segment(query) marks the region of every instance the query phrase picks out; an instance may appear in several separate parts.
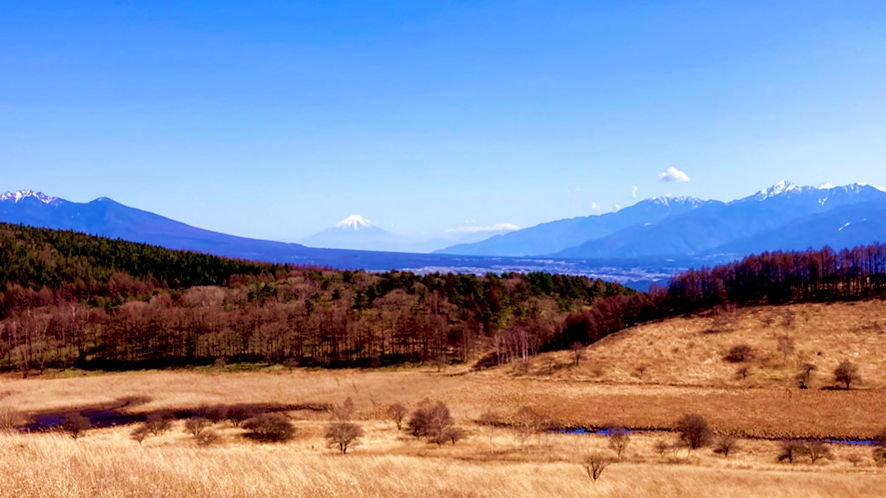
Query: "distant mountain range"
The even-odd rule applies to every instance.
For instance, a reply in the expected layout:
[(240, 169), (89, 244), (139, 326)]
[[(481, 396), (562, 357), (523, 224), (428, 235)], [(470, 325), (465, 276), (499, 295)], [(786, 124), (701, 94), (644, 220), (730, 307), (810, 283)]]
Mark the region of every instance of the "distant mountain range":
[(443, 254), (521, 257), (547, 255), (630, 228), (658, 222), (666, 218), (682, 214), (716, 202), (686, 197), (664, 197), (645, 200), (619, 211), (596, 216), (579, 217), (545, 223), (532, 227), (492, 237), (477, 243), (456, 245), (435, 252)]
[(508, 232), (518, 228), (506, 224), (490, 227), (481, 227), (477, 230), (450, 230), (443, 236), (425, 240), (418, 240), (389, 232), (375, 225), (361, 215), (352, 215), (342, 220), (332, 227), (308, 237), (299, 242), (310, 247), (340, 249), (418, 253), (428, 253), (453, 244), (478, 242), (492, 236)]
[[(229, 257), (270, 262), (372, 270), (449, 271), (473, 273), (545, 271), (616, 280), (641, 289), (691, 267), (721, 263), (762, 251), (817, 249), (827, 245), (837, 250), (886, 241), (886, 190), (860, 183), (844, 186), (800, 187), (783, 181), (746, 198), (726, 203), (685, 197), (648, 199), (613, 213), (556, 221), (491, 237), (473, 243), (455, 245), (438, 253), (391, 252), (392, 248), (417, 252), (420, 245), (374, 226), (362, 217), (353, 216), (305, 240), (316, 247), (240, 237), (205, 230), (104, 198), (85, 203), (71, 202), (29, 190), (0, 194), (0, 222), (74, 231), (177, 249), (191, 250)], [(483, 238), (489, 233), (480, 232), (450, 235)], [(380, 250), (327, 249), (322, 246), (372, 249)], [(444, 241), (426, 241), (424, 248)]]
[[(580, 275), (628, 283), (637, 281), (639, 289), (685, 269), (686, 263), (672, 263), (663, 267), (656, 262), (642, 261), (616, 268), (604, 261), (589, 264), (533, 258), (488, 258), (482, 257), (316, 248), (301, 245), (239, 237), (201, 229), (152, 213), (123, 205), (108, 198), (101, 198), (85, 203), (76, 203), (29, 190), (0, 194), (0, 222), (63, 230), (72, 230), (84, 233), (178, 249), (195, 251), (222, 256), (275, 263), (327, 266), (342, 269), (364, 269), (372, 271), (407, 270), (421, 273), (439, 271), (483, 274), (488, 273), (543, 271)], [(351, 218), (340, 229), (353, 230), (349, 225), (362, 225), (359, 219)]]
[(728, 260), (754, 252), (815, 248), (827, 245), (837, 248), (886, 241), (886, 232), (882, 215), (886, 194), (882, 188), (861, 184), (842, 186), (800, 187), (787, 182), (781, 182), (751, 196), (727, 203), (689, 198), (664, 198), (648, 199), (614, 213), (551, 222), (489, 239), (480, 243), (450, 247), (438, 252), (447, 254), (597, 259), (699, 257)]

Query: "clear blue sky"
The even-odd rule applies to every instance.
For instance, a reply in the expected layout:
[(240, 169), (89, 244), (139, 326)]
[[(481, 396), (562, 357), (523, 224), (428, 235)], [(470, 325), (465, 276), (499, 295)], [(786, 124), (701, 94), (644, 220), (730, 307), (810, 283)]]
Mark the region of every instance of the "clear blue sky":
[[(640, 198), (668, 193), (726, 200), (742, 197), (785, 178), (800, 184), (886, 183), (886, 1), (576, 2), (536, 1), (474, 2), (291, 1), (219, 2), (3, 2), (0, 18), (0, 191), (31, 188), (78, 202), (102, 196), (206, 228), (253, 237), (294, 240), (327, 227), (349, 214), (361, 214), (385, 228), (404, 234), (436, 233), (470, 223), (531, 225), (555, 219), (603, 212), (633, 203), (632, 186)], [(685, 172), (690, 182), (658, 180), (669, 167)]]

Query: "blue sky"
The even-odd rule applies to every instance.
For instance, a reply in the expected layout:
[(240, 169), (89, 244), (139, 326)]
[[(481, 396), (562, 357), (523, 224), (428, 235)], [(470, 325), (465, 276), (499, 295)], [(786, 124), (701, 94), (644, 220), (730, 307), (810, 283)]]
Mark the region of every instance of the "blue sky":
[[(0, 25), (0, 191), (31, 188), (78, 202), (102, 196), (206, 228), (253, 237), (293, 241), (359, 213), (386, 229), (409, 235), (432, 235), (463, 226), (510, 223), (525, 227), (556, 219), (606, 212), (644, 197), (668, 194), (727, 200), (742, 197), (785, 178), (800, 184), (886, 183), (886, 3), (842, 1), (716, 2), (593, 2), (519, 1), (497, 2), (4, 2)], [(684, 172), (691, 181), (661, 181), (658, 176), (670, 168)]]

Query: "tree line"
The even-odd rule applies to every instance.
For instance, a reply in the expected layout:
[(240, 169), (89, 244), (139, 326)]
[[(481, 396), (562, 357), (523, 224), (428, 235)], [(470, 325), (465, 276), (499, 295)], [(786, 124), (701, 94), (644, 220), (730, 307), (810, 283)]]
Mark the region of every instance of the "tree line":
[[(0, 224), (0, 311), (0, 368), (21, 370), (23, 375), (49, 368), (129, 368), (208, 364), (218, 361), (283, 363), (306, 366), (381, 366), (408, 362), (465, 361), (494, 343), (527, 354), (538, 352), (541, 338), (554, 335), (566, 315), (606, 298), (636, 294), (618, 284), (578, 277), (540, 273), (493, 275), (439, 274), (420, 275), (396, 271), (377, 273), (246, 262), (67, 232)], [(533, 338), (518, 344), (512, 339), (521, 335)]]
[(293, 366), (372, 367), (413, 362), (464, 362), (481, 356), (480, 365), (525, 360), (541, 352), (585, 345), (636, 324), (724, 307), (880, 297), (886, 288), (886, 244), (836, 252), (831, 250), (766, 253), (721, 266), (691, 270), (675, 277), (668, 286), (641, 293), (599, 279), (542, 273), (493, 275), (346, 271), (315, 267), (253, 263), (63, 231), (0, 224), (0, 369), (19, 370), (26, 376), (35, 371), (66, 367), (117, 369), (209, 364), (216, 362), (268, 362)]

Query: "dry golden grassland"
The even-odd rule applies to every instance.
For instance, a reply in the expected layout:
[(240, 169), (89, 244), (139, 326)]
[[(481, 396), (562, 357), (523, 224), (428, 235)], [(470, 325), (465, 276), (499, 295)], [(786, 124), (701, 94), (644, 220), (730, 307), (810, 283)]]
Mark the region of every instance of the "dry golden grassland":
[[(121, 405), (123, 399), (139, 399), (122, 410), (136, 412), (241, 403), (338, 403), (350, 396), (356, 404), (355, 420), (367, 431), (361, 443), (342, 458), (326, 445), (323, 436), (328, 414), (308, 411), (289, 412), (298, 429), (294, 442), (264, 445), (244, 439), (240, 428), (224, 423), (215, 425), (223, 439), (210, 447), (199, 447), (177, 421), (171, 431), (136, 444), (129, 437), (130, 427), (92, 430), (76, 442), (63, 434), (0, 434), (0, 497), (207, 496), (667, 496), (884, 496), (886, 471), (874, 464), (869, 446), (831, 445), (834, 458), (816, 463), (778, 464), (778, 442), (756, 438), (795, 437), (867, 438), (886, 425), (884, 302), (790, 306), (794, 324), (786, 330), (780, 321), (785, 308), (747, 309), (721, 317), (681, 318), (624, 331), (588, 348), (577, 367), (569, 351), (542, 355), (520, 376), (511, 365), (476, 373), (465, 368), (362, 371), (274, 371), (233, 373), (179, 371), (118, 373), (60, 378), (0, 378), (0, 409), (32, 413), (62, 411), (75, 407)], [(545, 434), (523, 441), (509, 427), (489, 431), (473, 422), (489, 409), (509, 418), (524, 404), (567, 426), (598, 426), (610, 421), (651, 432), (635, 433), (623, 460), (612, 464), (595, 485), (580, 464), (584, 455), (594, 451), (614, 456), (604, 436)], [(454, 445), (439, 446), (414, 440), (384, 418), (387, 405), (398, 401), (411, 407), (426, 398), (445, 402), (468, 437)], [(666, 429), (686, 412), (702, 413), (716, 432), (744, 436), (739, 453), (725, 458), (708, 449), (657, 453), (656, 442), (675, 439)], [(842, 358), (859, 364), (863, 382), (849, 391), (820, 389), (832, 383), (829, 374)], [(724, 353), (737, 342), (751, 345), (756, 352), (748, 379), (735, 379), (736, 365), (722, 360)], [(809, 390), (798, 390), (793, 379), (798, 364), (808, 360), (818, 365)], [(786, 361), (776, 348), (776, 337), (787, 332), (795, 341), (795, 352)]]

